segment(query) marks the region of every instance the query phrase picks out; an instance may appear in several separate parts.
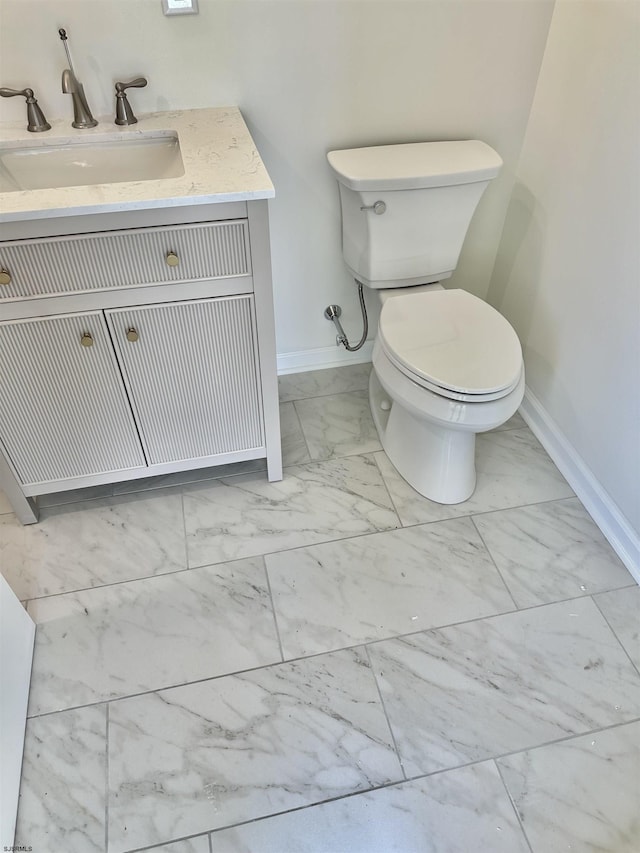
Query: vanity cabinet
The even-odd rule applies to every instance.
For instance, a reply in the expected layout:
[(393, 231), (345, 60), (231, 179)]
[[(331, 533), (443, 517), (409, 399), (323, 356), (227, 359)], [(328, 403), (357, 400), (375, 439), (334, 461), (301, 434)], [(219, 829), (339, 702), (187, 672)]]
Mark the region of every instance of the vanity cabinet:
[(262, 457), (266, 458), (269, 480), (282, 478), (266, 200), (167, 210), (77, 217), (12, 228), (25, 238), (0, 241), (0, 264), (10, 281), (0, 286), (0, 481), (23, 523), (38, 520), (34, 498), (38, 494)]

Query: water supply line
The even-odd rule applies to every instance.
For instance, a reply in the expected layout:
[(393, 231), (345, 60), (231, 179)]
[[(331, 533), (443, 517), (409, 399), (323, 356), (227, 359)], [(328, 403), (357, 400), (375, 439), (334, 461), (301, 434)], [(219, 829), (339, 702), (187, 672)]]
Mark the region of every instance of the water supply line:
[(325, 309), (324, 314), (325, 318), (333, 322), (337, 330), (336, 345), (343, 345), (345, 349), (351, 352), (359, 350), (364, 344), (367, 338), (368, 332), (368, 321), (363, 291), (363, 287), (362, 283), (356, 281), (358, 288), (358, 293), (363, 322), (363, 333), (359, 342), (355, 345), (350, 345), (340, 321), (342, 310), (340, 306), (335, 304), (331, 304)]

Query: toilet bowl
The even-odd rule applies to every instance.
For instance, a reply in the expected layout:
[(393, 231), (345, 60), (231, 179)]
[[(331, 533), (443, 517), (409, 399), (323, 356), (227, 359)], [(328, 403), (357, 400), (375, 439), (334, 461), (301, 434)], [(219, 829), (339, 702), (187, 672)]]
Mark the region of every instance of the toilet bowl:
[(524, 395), (524, 374), (520, 344), (511, 326), (493, 308), (465, 291), (428, 290), (419, 294), (403, 290), (384, 298), (378, 333), (374, 344), (369, 393), (372, 415), (384, 450), (401, 476), (422, 495), (443, 504), (454, 504), (469, 499), (475, 488), (475, 434), (500, 426), (517, 411)]
[(475, 435), (501, 425), (516, 412), (524, 395), (524, 371), (521, 348), (516, 334), (506, 319), (484, 301), (461, 289), (445, 290), (440, 283), (454, 272), (469, 224), (486, 186), (498, 173), (503, 162), (493, 149), (476, 139), (456, 142), (410, 143), (329, 152), (328, 159), (340, 185), (344, 260), (357, 281), (379, 292), (383, 304), (374, 348), (370, 390), (371, 411), (385, 452), (402, 477), (421, 494), (439, 503), (454, 504), (468, 499), (475, 489)]

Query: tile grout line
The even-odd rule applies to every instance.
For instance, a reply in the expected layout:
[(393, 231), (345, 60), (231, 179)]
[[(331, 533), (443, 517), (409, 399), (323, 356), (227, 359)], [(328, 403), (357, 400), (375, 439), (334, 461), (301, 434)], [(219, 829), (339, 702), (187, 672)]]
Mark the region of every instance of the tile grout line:
[(263, 555), (262, 562), (268, 591), (271, 604), (272, 614), (282, 662), (284, 663), (285, 659), (280, 631), (278, 623), (276, 610), (270, 580), (266, 559)]
[[(604, 594), (606, 593), (592, 593), (590, 596), (598, 611), (611, 631), (633, 667), (640, 678), (640, 670), (631, 656), (615, 629), (612, 625), (604, 612), (600, 607), (595, 597), (597, 595)], [(614, 592), (618, 590), (609, 590), (605, 592)], [(628, 587), (624, 587), (621, 589), (625, 589)]]
[[(381, 638), (361, 639), (350, 645), (328, 649), (308, 655), (300, 655), (289, 659), (283, 656), (283, 660), (248, 668), (243, 670), (234, 670), (190, 681), (164, 685), (135, 693), (98, 699), (94, 702), (62, 708), (28, 716), (28, 719), (34, 719), (81, 708), (92, 707), (108, 702), (117, 702), (165, 691), (216, 680), (222, 678), (250, 673), (265, 668), (285, 664), (298, 663), (327, 655), (350, 651), (360, 647), (406, 639), (435, 631), (441, 631), (478, 622), (526, 613), (534, 610), (591, 598), (590, 594), (538, 604), (525, 608), (496, 612), (492, 614), (417, 630), (408, 633), (391, 635)], [(635, 672), (638, 669), (632, 663)]]
[(248, 560), (259, 559), (266, 555), (258, 554), (234, 558), (230, 560), (217, 562), (203, 565), (191, 568), (187, 567), (171, 571), (127, 579), (103, 584), (96, 586), (84, 587), (32, 598), (25, 599), (25, 603), (43, 601), (64, 596), (77, 594), (101, 590), (119, 586), (153, 580), (159, 580), (163, 578), (167, 578), (187, 572), (203, 569), (214, 569), (223, 566), (230, 566), (236, 563)]
[(184, 493), (182, 489), (180, 491), (180, 502), (182, 518), (182, 528), (184, 549), (185, 569), (187, 570), (191, 570), (189, 564), (189, 557), (187, 536), (186, 523), (186, 517), (184, 503)]
[(296, 418), (305, 447), (310, 461), (322, 461), (320, 460), (314, 460), (312, 457), (308, 441), (304, 429), (300, 415), (295, 404), (295, 401), (291, 401)]
[(497, 760), (492, 758), (492, 762), (498, 774), (505, 792), (515, 814), (519, 826), (525, 841), (531, 853), (534, 853), (533, 848), (527, 834), (517, 806), (505, 780)]
[(384, 451), (384, 450), (371, 453), (372, 459), (384, 486), (394, 512), (397, 518), (399, 527), (395, 529), (405, 529), (405, 527), (396, 504), (391, 493), (388, 483), (383, 474), (375, 454)]
[(470, 516), (470, 520), (480, 539), (501, 580), (504, 587), (512, 601), (516, 610), (521, 610), (511, 590), (498, 566), (496, 561), (480, 530), (475, 522), (474, 516)]
[[(477, 516), (481, 516), (507, 512), (514, 510), (540, 506), (550, 503), (555, 503), (572, 500), (580, 500), (575, 496), (570, 496), (561, 498), (553, 498), (537, 501), (492, 509), (482, 510), (472, 510), (467, 512), (449, 516), (443, 518), (420, 521), (403, 524), (403, 527), (407, 528), (429, 524), (435, 524), (462, 518), (474, 518)], [(424, 497), (417, 493), (419, 497)], [(437, 504), (439, 507), (444, 505)]]
[[(351, 388), (341, 391), (332, 390), (328, 393), (323, 393), (311, 395), (298, 396), (278, 400), (282, 403), (325, 398), (326, 397), (351, 394), (357, 392), (368, 392), (368, 379), (367, 382), (363, 387)], [(371, 362), (363, 362), (363, 364), (371, 364)], [(281, 374), (284, 375), (296, 375), (294, 374)]]
[(393, 745), (399, 764), (403, 777), (403, 781), (407, 781), (407, 776), (396, 740), (393, 729), (391, 725), (378, 680), (370, 655), (368, 645), (364, 645), (365, 652), (369, 665), (371, 674), (373, 678), (387, 724), (392, 740)]
[[(42, 602), (61, 597), (74, 595), (96, 591), (110, 589), (114, 587), (170, 577), (190, 571), (188, 567), (177, 569), (170, 572), (159, 573), (130, 578), (125, 580), (115, 581), (95, 586), (83, 587), (31, 598), (27, 599), (27, 602)], [(215, 563), (197, 567), (196, 568), (201, 569), (212, 568), (216, 566), (223, 565), (222, 563)], [(249, 558), (238, 558), (238, 560), (232, 560), (228, 563), (238, 562), (236, 561)]]
[(110, 709), (109, 702), (106, 702), (105, 707), (105, 853), (108, 853), (108, 848), (109, 810), (109, 727), (109, 713)]
[(632, 719), (618, 722), (606, 726), (602, 726), (582, 732), (574, 732), (552, 740), (527, 746), (496, 755), (489, 755), (461, 764), (427, 773), (409, 777), (406, 781), (411, 781), (443, 774), (452, 770), (466, 768), (488, 761), (497, 761), (527, 752), (546, 748), (565, 743), (578, 738), (589, 737), (624, 726), (640, 723), (640, 715)]
[[(144, 847), (129, 848), (122, 853), (154, 853), (160, 848), (176, 844), (180, 844), (185, 841), (189, 841), (200, 838), (207, 838), (209, 842), (208, 847), (209, 853), (212, 853), (211, 834), (217, 831), (216, 829), (213, 830), (207, 830), (195, 834), (187, 835), (143, 846)], [(258, 818), (254, 820), (259, 820), (262, 818)], [(224, 827), (225, 829), (232, 827)]]

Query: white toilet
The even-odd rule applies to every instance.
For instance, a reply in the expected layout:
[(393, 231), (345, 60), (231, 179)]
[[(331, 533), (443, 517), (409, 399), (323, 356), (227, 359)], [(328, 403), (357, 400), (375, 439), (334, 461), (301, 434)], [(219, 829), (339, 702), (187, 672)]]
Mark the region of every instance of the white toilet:
[(370, 390), (371, 411), (385, 452), (403, 478), (422, 495), (446, 505), (469, 499), (475, 488), (475, 434), (500, 426), (516, 412), (524, 395), (524, 370), (520, 343), (510, 324), (486, 302), (460, 289), (445, 290), (438, 282), (452, 276), (472, 216), (488, 182), (497, 175), (503, 162), (496, 152), (481, 141), (465, 141), (399, 144), (329, 152), (328, 160), (339, 181), (345, 263), (357, 281), (380, 292), (382, 307), (374, 348)]

